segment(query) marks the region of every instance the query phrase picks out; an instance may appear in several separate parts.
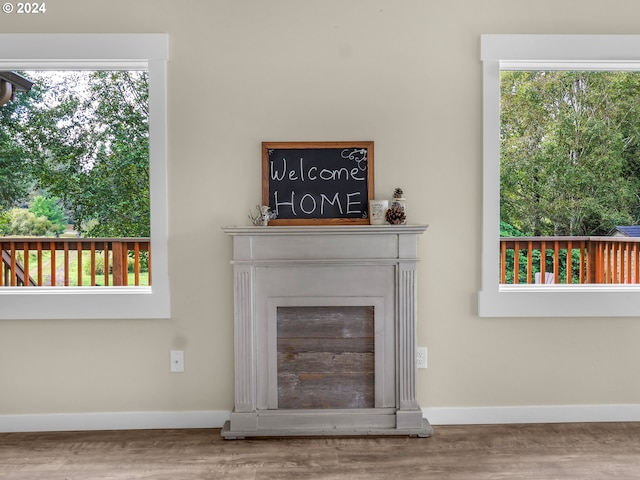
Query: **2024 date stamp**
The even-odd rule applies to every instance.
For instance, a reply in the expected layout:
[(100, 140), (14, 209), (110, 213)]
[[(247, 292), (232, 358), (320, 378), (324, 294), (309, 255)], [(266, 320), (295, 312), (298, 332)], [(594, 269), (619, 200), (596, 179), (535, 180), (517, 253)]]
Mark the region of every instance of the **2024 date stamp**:
[(18, 2), (14, 3), (6, 2), (2, 4), (2, 13), (7, 14), (44, 14), (47, 10), (46, 6), (46, 2)]

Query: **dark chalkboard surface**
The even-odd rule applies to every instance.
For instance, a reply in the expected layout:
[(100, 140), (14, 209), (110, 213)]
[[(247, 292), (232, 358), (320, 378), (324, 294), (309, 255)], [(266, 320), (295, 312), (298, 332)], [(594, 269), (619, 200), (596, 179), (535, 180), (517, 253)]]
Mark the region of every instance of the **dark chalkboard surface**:
[(270, 206), (271, 210), (277, 213), (277, 218), (270, 221), (270, 225), (339, 224), (369, 224), (368, 205), (373, 196), (373, 142), (262, 142), (263, 176), (263, 204)]

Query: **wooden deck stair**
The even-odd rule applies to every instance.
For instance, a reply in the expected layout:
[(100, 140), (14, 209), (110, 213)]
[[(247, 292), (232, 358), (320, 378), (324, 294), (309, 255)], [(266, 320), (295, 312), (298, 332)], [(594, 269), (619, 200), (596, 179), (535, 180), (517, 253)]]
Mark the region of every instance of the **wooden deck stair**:
[[(2, 250), (2, 261), (6, 267), (4, 270), (5, 277), (4, 282), (5, 285), (9, 284), (10, 280), (10, 275), (9, 273), (11, 269), (15, 269), (18, 285), (19, 286), (25, 285), (25, 271), (23, 265), (17, 260), (12, 260), (11, 254), (7, 250)], [(28, 276), (28, 282), (30, 286), (38, 286), (34, 279), (30, 276)]]

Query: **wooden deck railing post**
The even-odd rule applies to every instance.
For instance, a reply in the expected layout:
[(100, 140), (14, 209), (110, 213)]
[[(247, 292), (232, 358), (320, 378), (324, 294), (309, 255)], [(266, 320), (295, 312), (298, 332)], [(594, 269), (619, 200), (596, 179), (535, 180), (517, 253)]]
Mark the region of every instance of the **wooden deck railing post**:
[(546, 273), (546, 241), (542, 240), (540, 244), (540, 263), (539, 267), (540, 279), (540, 283), (544, 284), (545, 283)]
[(56, 257), (56, 253), (55, 242), (49, 242), (50, 262), (50, 275), (51, 281), (50, 279), (51, 286), (57, 286), (57, 274)]
[(36, 246), (37, 258), (37, 265), (38, 263), (37, 272), (37, 284), (42, 286), (43, 282), (43, 257), (42, 255), (43, 251), (42, 246), (42, 242), (38, 241)]
[(591, 283), (589, 284), (597, 283), (598, 274), (597, 273), (598, 268), (602, 267), (601, 263), (597, 261), (597, 245), (595, 241), (589, 240), (585, 243), (587, 243), (587, 262), (586, 279), (586, 283)]
[(17, 274), (17, 264), (15, 244), (14, 242), (10, 242), (10, 282), (11, 286), (18, 286), (17, 279), (18, 279)]
[[(554, 283), (560, 283), (559, 280), (560, 276), (559, 273), (559, 259), (560, 245), (558, 241), (554, 241), (553, 263), (553, 267)], [(570, 270), (571, 266), (569, 263), (568, 267)]]
[(123, 244), (120, 242), (113, 241), (111, 249), (113, 257), (112, 271), (113, 277), (113, 286), (119, 286), (126, 285), (123, 277), (126, 275), (126, 265), (127, 264), (123, 265)]
[(570, 239), (567, 243), (566, 252), (566, 275), (565, 284), (572, 284), (573, 274), (573, 243)]
[(80, 286), (84, 285), (83, 284), (83, 274), (82, 251), (82, 242), (78, 241), (76, 245), (77, 271), (77, 284)]
[(503, 241), (500, 244), (500, 259), (501, 257), (500, 266), (500, 283), (504, 284), (505, 282), (506, 284), (506, 245)]
[(520, 244), (517, 240), (514, 245), (514, 257), (513, 278), (513, 282), (516, 284), (520, 283), (519, 282), (519, 272), (520, 268), (519, 266), (520, 248)]
[(529, 240), (527, 243), (527, 282), (525, 283), (529, 284), (533, 282), (534, 281), (533, 276), (534, 278), (533, 267), (533, 262), (532, 258), (533, 254), (533, 245), (532, 241)]
[(129, 248), (126, 240), (120, 244), (122, 245), (121, 251), (122, 273), (122, 285), (127, 287), (128, 283), (128, 258)]

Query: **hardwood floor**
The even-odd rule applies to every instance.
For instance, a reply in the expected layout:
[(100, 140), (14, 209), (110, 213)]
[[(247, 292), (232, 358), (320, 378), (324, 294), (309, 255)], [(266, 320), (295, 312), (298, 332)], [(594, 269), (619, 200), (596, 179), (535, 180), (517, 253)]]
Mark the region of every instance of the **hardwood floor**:
[(0, 434), (0, 480), (152, 479), (156, 480), (253, 479), (353, 479), (357, 480), (392, 479), (470, 479), (640, 479), (640, 423), (594, 424), (493, 425), (485, 426), (436, 426), (431, 438), (390, 437), (254, 439), (231, 441), (221, 439), (218, 430), (211, 429)]

